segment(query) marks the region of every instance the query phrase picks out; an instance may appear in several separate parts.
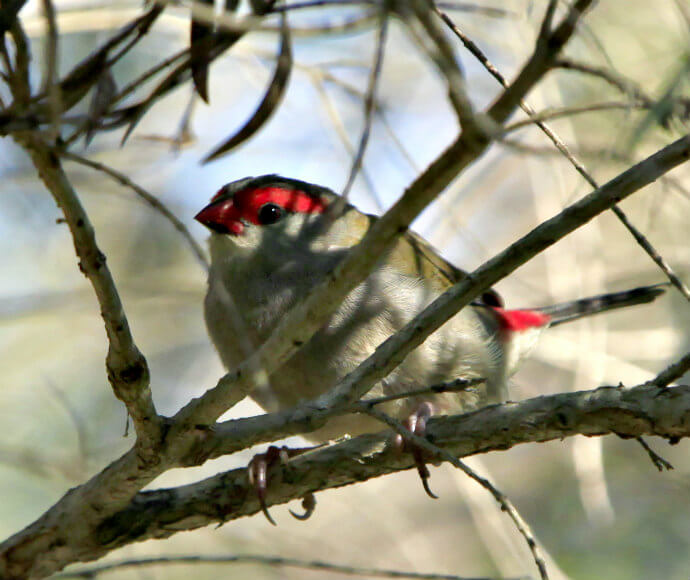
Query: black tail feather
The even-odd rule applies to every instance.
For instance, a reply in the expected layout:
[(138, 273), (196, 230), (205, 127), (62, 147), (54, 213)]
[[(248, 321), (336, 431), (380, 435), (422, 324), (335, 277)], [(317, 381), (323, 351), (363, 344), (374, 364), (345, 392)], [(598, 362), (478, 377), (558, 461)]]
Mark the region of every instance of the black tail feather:
[(670, 286), (669, 282), (640, 287), (620, 292), (605, 294), (546, 307), (533, 309), (539, 312), (549, 315), (552, 319), (550, 326), (554, 326), (569, 321), (613, 309), (651, 302), (666, 291), (666, 287)]

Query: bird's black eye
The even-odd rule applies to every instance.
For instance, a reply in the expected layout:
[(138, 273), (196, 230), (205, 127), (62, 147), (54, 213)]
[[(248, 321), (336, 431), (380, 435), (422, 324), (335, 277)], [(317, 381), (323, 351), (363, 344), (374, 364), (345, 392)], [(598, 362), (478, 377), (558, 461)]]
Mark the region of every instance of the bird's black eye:
[(273, 203), (265, 203), (259, 210), (257, 216), (258, 220), (261, 225), (268, 225), (278, 222), (283, 216), (283, 208)]

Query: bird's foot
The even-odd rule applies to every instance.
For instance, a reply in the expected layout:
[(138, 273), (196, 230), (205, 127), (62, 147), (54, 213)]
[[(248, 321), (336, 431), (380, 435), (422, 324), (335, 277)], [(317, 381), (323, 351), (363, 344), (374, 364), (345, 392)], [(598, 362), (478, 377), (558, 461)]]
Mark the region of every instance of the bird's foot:
[[(431, 490), (428, 483), (430, 475), (426, 462), (428, 458), (428, 454), (417, 445), (410, 441), (405, 439), (401, 434), (396, 434), (394, 442), (395, 447), (401, 452), (408, 451), (412, 454), (419, 475), (424, 489), (428, 496), (434, 499), (439, 499)], [(428, 402), (424, 402), (413, 412), (408, 417), (403, 424), (410, 432), (423, 438), (426, 433), (426, 426), (428, 419), (434, 415), (434, 408), (432, 404)]]
[(314, 493), (308, 492), (302, 499), (302, 507), (304, 510), (304, 514), (298, 514), (290, 509), (289, 511), (292, 516), (299, 520), (303, 521), (308, 519), (313, 513), (316, 507), (316, 499)]
[[(256, 454), (249, 463), (248, 468), (249, 482), (255, 489), (262, 512), (271, 524), (277, 525), (268, 510), (266, 502), (266, 494), (268, 479), (268, 470), (277, 463), (285, 467), (290, 458), (295, 457), (319, 447), (291, 448), (284, 446), (279, 447), (271, 445), (265, 453)], [(291, 510), (289, 510), (294, 517), (301, 520), (307, 520), (312, 514), (316, 505), (315, 496), (310, 492), (302, 499), (302, 505), (305, 510), (303, 514), (297, 514)]]

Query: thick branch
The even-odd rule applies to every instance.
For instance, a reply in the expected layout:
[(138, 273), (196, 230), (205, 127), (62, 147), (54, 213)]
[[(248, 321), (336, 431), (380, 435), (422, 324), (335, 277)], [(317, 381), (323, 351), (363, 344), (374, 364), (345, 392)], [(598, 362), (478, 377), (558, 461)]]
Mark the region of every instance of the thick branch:
[[(495, 405), (464, 415), (432, 419), (428, 425), (429, 440), (459, 457), (509, 448), (521, 443), (550, 441), (579, 434), (590, 436), (612, 434), (630, 438), (653, 434), (673, 442), (690, 435), (690, 385), (668, 388), (645, 385), (636, 388), (602, 387), (595, 390), (544, 396), (520, 402)], [(128, 508), (103, 522), (98, 531), (98, 541), (110, 549), (151, 538), (165, 538), (182, 531), (231, 520), (257, 513), (260, 509), (253, 487), (248, 483), (246, 469), (236, 469), (184, 487), (139, 493)], [(390, 434), (386, 432), (361, 437), (293, 459), (286, 469), (278, 468), (269, 481), (267, 505), (281, 504), (302, 497), (307, 493), (351, 484), (412, 467), (414, 463), (408, 454), (399, 454), (388, 442)]]

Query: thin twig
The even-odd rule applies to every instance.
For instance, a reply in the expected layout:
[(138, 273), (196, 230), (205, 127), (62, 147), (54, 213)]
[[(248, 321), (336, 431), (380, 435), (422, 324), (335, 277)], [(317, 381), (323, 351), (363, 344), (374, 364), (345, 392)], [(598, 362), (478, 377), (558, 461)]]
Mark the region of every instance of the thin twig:
[[(335, 130), (337, 135), (346, 151), (353, 160), (356, 154), (355, 149), (350, 140), (338, 110), (324, 85), (325, 82), (330, 82), (336, 85), (347, 94), (363, 99), (365, 97), (359, 94), (357, 90), (347, 84), (342, 82), (333, 75), (324, 71), (309, 68), (305, 71), (310, 77), (315, 88), (320, 95), (327, 113)], [(373, 179), (365, 167), (361, 165), (360, 172), (370, 196), (376, 204), (380, 211), (384, 211), (384, 205), (375, 188)], [(380, 113), (377, 105), (376, 110)]]
[(307, 560), (270, 556), (244, 554), (232, 556), (227, 555), (219, 556), (200, 555), (186, 556), (170, 556), (121, 561), (56, 575), (55, 579), (80, 578), (94, 578), (101, 574), (121, 570), (127, 568), (141, 568), (156, 565), (183, 564), (222, 564), (253, 563), (265, 566), (294, 568), (306, 570), (316, 570), (354, 576), (362, 576), (384, 578), (404, 578), (416, 580), (491, 580), (487, 578), (469, 578), (451, 574), (443, 574), (408, 572), (387, 569), (346, 566), (318, 560)]
[[(438, 23), (432, 15), (432, 9), (433, 3), (428, 0), (413, 0), (411, 4), (416, 17), (433, 43), (435, 50), (428, 50), (438, 69), (446, 80), (449, 100), (455, 112), (461, 127), (469, 141), (476, 135), (478, 139), (485, 130), (480, 124), (480, 119), (475, 113), (470, 99), (467, 93), (467, 88), (460, 69), (457, 63), (453, 49)], [(421, 47), (426, 47), (424, 42)]]
[(666, 386), (683, 376), (683, 375), (690, 370), (690, 352), (689, 352), (679, 360), (668, 367), (648, 383), (660, 386)]
[(511, 519), (519, 533), (523, 536), (532, 555), (542, 580), (548, 580), (549, 578), (544, 558), (531, 529), (507, 496), (499, 490), (487, 479), (481, 476), (463, 462), (444, 449), (432, 443), (428, 439), (418, 436), (407, 429), (396, 419), (377, 409), (363, 406), (361, 411), (389, 426), (415, 446), (431, 454), (433, 458), (445, 460), (462, 471), (468, 476), (490, 492), (501, 508)]
[[(369, 6), (380, 4), (375, 0), (305, 0), (300, 2), (293, 2), (283, 5), (277, 6), (272, 10), (275, 12), (292, 11), (312, 8), (352, 6), (365, 5)], [(471, 13), (494, 18), (517, 17), (519, 13), (502, 8), (486, 6), (476, 4), (457, 2), (438, 2), (439, 7), (449, 10)]]
[(646, 94), (638, 84), (609, 68), (599, 67), (570, 58), (559, 58), (554, 63), (553, 68), (559, 68), (565, 70), (570, 70), (589, 75), (601, 79), (624, 94), (634, 99), (642, 102), (651, 107), (654, 105), (654, 100)]
[(424, 395), (467, 391), (473, 387), (483, 383), (486, 380), (481, 378), (471, 379), (458, 378), (453, 380), (432, 385), (427, 387), (379, 397), (360, 400), (357, 405), (369, 408), (381, 404), (396, 400)]
[(121, 89), (117, 96), (113, 99), (113, 103), (120, 102), (138, 89), (155, 75), (178, 62), (189, 55), (189, 49), (183, 49), (166, 58), (156, 65), (149, 68), (137, 78), (133, 80)]
[(48, 95), (50, 120), (52, 125), (52, 140), (56, 139), (60, 134), (61, 125), (60, 122), (62, 111), (62, 99), (60, 86), (57, 82), (58, 44), (58, 31), (57, 27), (55, 7), (52, 0), (42, 0), (44, 16), (46, 23), (46, 49), (44, 53), (45, 63), (45, 68), (43, 82), (43, 90)]
[(668, 263), (641, 232), (632, 224), (626, 214), (617, 205), (612, 207), (613, 212), (628, 230), (638, 243), (663, 272), (665, 273), (669, 280), (690, 303), (690, 289), (675, 272)]
[(388, 10), (383, 6), (380, 16), (380, 23), (376, 40), (376, 48), (374, 62), (371, 71), (367, 90), (364, 101), (364, 113), (363, 128), (356, 154), (353, 160), (347, 182), (342, 191), (342, 198), (341, 207), (334, 208), (333, 215), (339, 215), (357, 175), (361, 167), (365, 151), (369, 140), (371, 129), (378, 85), (381, 74), (389, 19)]
[(60, 156), (80, 164), (102, 172), (106, 174), (124, 186), (133, 190), (142, 200), (159, 213), (172, 224), (175, 229), (179, 232), (188, 244), (192, 252), (197, 260), (207, 272), (209, 268), (209, 264), (204, 251), (200, 245), (194, 238), (184, 223), (178, 218), (174, 214), (167, 206), (156, 197), (134, 182), (124, 174), (103, 163), (97, 162), (74, 153), (64, 150), (58, 150)]
[(541, 122), (569, 117), (582, 114), (612, 110), (624, 110), (639, 109), (643, 110), (649, 108), (644, 102), (614, 101), (587, 105), (567, 107), (551, 109), (546, 109), (534, 114), (528, 118), (517, 121), (507, 125), (504, 130), (504, 135), (520, 129), (534, 125)]
[[(611, 209), (616, 216), (631, 234), (637, 242), (664, 273), (670, 281), (689, 302), (690, 300), (690, 290), (661, 255), (648, 240), (630, 221), (627, 216), (619, 206), (615, 205)], [(597, 182), (568, 148), (551, 127), (542, 121), (535, 121), (536, 125), (544, 132), (558, 150), (568, 159), (579, 174), (594, 188), (600, 187)], [(443, 19), (468, 49), (498, 81), (501, 85), (508, 89), (508, 83), (504, 77), (473, 42), (468, 42), (467, 38), (447, 16), (436, 9)], [(520, 100), (520, 107), (531, 117), (535, 115), (535, 111), (526, 101)]]
[(674, 469), (673, 465), (658, 454), (654, 451), (651, 448), (641, 436), (636, 437), (636, 441), (641, 445), (648, 455), (654, 466), (661, 472), (665, 470), (670, 470)]
[(365, 5), (370, 6), (377, 3), (373, 0), (306, 0), (306, 1), (286, 3), (275, 7), (273, 11), (277, 13), (284, 12), (290, 12), (305, 9), (326, 7), (359, 6)]

